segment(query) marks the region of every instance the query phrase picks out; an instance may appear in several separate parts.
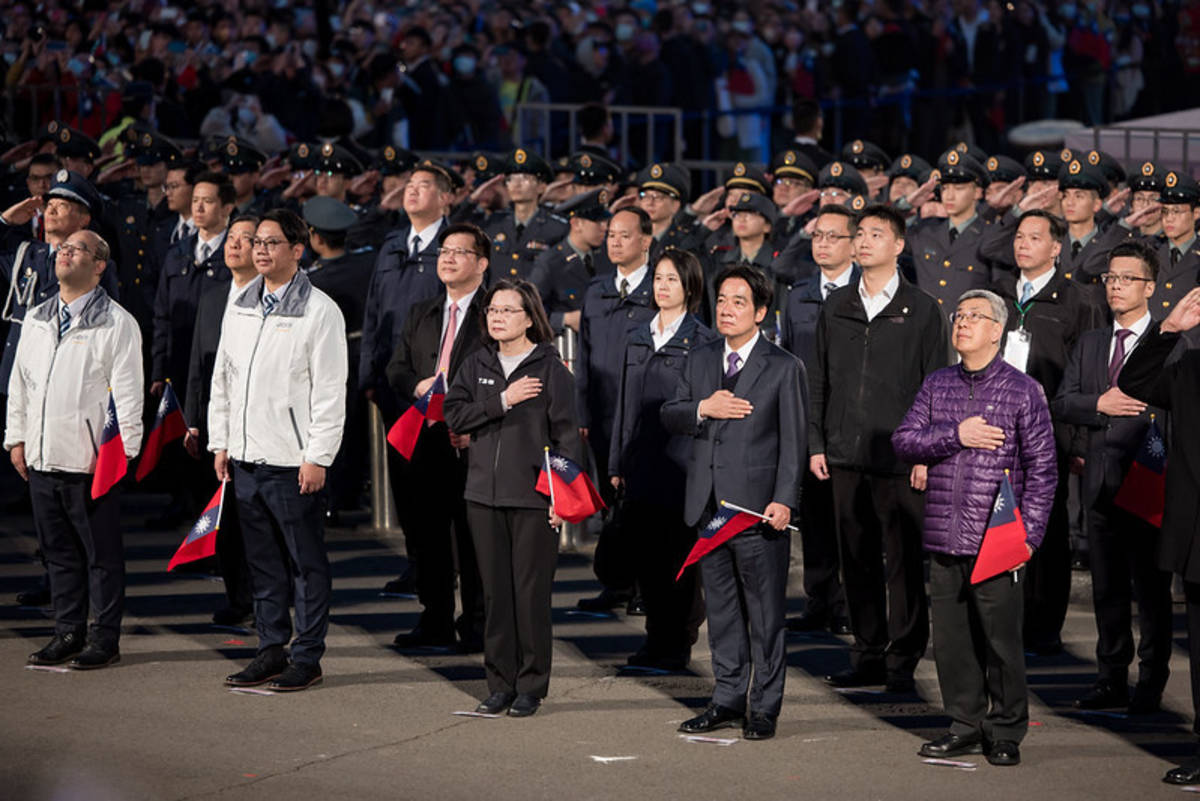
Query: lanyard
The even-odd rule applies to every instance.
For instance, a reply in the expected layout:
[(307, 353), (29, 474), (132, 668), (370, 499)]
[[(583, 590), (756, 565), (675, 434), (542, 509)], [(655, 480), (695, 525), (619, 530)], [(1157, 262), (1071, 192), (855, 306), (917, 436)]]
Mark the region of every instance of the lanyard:
[(1035, 299), (1032, 296), (1023, 308), (1018, 300), (1013, 302), (1018, 312), (1018, 329), (1024, 329), (1024, 323), (1027, 313), (1031, 310), (1035, 303)]

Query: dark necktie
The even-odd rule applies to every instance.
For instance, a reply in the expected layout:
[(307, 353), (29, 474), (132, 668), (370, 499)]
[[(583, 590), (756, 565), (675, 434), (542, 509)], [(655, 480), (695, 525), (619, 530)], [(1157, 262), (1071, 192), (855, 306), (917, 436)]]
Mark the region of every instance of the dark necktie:
[(521, 240), (523, 233), (526, 227), (525, 224), (520, 223), (516, 223), (515, 226), (516, 240)]
[(65, 305), (61, 305), (59, 331), (60, 341), (69, 329), (71, 321), (71, 313), (69, 307)]
[(594, 263), (592, 255), (590, 253), (583, 256), (583, 264), (586, 271), (589, 276), (594, 276), (595, 272)]
[(410, 253), (410, 259), (414, 260), (418, 259), (421, 249), (421, 240), (419, 236), (414, 237), (412, 247)]
[(199, 251), (199, 258), (198, 263), (202, 264), (206, 262), (210, 254), (210, 246), (207, 244), (202, 244)]
[(827, 299), (828, 297), (837, 287), (835, 283), (830, 281), (823, 284), (823, 288), (824, 292), (823, 299)]
[(1078, 257), (1083, 245), (1080, 241), (1077, 240), (1072, 242), (1071, 249), (1073, 258)]
[(263, 311), (263, 317), (269, 316), (278, 303), (278, 298), (272, 293), (265, 293), (262, 299)]
[(950, 227), (949, 232), (949, 240), (952, 246), (957, 238), (959, 234), (958, 229), (954, 227)]
[(1179, 248), (1172, 247), (1170, 253), (1170, 260), (1172, 267), (1178, 264), (1181, 258), (1181, 252)]
[(1125, 342), (1134, 332), (1128, 329), (1120, 329), (1115, 332), (1116, 339), (1114, 345), (1112, 357), (1108, 369), (1109, 387), (1115, 386), (1125, 358), (1126, 352)]
[(629, 282), (627, 278), (622, 278), (619, 286), (619, 290), (620, 298), (623, 300), (628, 296), (629, 292)]

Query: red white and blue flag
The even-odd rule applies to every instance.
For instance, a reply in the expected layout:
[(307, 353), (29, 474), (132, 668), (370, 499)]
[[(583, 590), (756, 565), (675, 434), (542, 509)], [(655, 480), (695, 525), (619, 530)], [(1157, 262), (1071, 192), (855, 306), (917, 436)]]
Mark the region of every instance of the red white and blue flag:
[(406, 460), (411, 460), (417, 441), (426, 424), (444, 420), (443, 406), (446, 389), (444, 375), (439, 373), (430, 389), (408, 409), (400, 417), (388, 432), (387, 440)]
[(168, 564), (167, 570), (170, 571), (179, 565), (212, 556), (216, 553), (216, 542), (223, 505), (223, 497), (226, 482), (222, 482), (199, 519), (193, 526)]
[(1165, 441), (1156, 422), (1152, 419), (1142, 443), (1114, 499), (1115, 505), (1161, 528), (1165, 499), (1165, 472), (1167, 457)]
[(761, 519), (750, 514), (725, 507), (721, 507), (704, 528), (699, 531), (698, 539), (687, 556), (676, 577), (676, 582), (681, 578), (686, 568), (743, 531), (759, 523)]
[(127, 471), (127, 462), (116, 411), (115, 403), (110, 387), (109, 392), (108, 407), (97, 456), (90, 497), (94, 500), (104, 495), (124, 477)]
[[(605, 504), (585, 471), (570, 458), (547, 449), (547, 457), (539, 474), (534, 490), (550, 497), (554, 511), (559, 517), (568, 522), (577, 523), (605, 508)], [(553, 473), (548, 475), (547, 468)]]
[(1011, 571), (1029, 560), (1029, 551), (1026, 543), (1027, 532), (1006, 470), (994, 504), (987, 528), (984, 534), (971, 576), (971, 583), (976, 584), (1007, 571)]
[(149, 475), (157, 464), (166, 445), (175, 440), (184, 437), (187, 431), (187, 426), (180, 406), (171, 384), (168, 380), (157, 410), (155, 422), (146, 440), (135, 476), (139, 482)]

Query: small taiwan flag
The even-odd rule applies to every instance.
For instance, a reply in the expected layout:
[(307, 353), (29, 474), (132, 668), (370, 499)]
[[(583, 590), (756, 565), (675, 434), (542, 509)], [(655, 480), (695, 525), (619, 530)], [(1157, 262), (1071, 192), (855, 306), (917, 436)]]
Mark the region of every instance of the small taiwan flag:
[(157, 410), (155, 422), (146, 440), (135, 476), (139, 482), (149, 475), (157, 464), (166, 445), (175, 440), (184, 437), (187, 431), (186, 422), (170, 381), (168, 380)]
[(535, 486), (535, 491), (549, 496), (555, 513), (567, 522), (577, 523), (605, 508), (604, 503), (585, 471), (572, 460), (546, 448), (546, 458)]
[(1152, 419), (1142, 443), (1114, 499), (1115, 505), (1161, 528), (1165, 499), (1165, 470), (1167, 453), (1164, 439), (1155, 421)]
[(971, 583), (976, 584), (1007, 571), (1013, 570), (1029, 560), (1029, 552), (1026, 542), (1027, 532), (1006, 470), (994, 504), (987, 528), (982, 541), (971, 576)]
[(216, 541), (223, 505), (223, 497), (226, 482), (222, 481), (219, 487), (200, 517), (188, 533), (183, 542), (169, 562), (167, 570), (171, 571), (179, 565), (212, 556), (216, 553)]
[(677, 581), (681, 578), (686, 568), (740, 533), (760, 522), (758, 517), (722, 506), (699, 533), (697, 541), (687, 556), (676, 577)]
[(116, 411), (115, 403), (110, 387), (107, 412), (97, 455), (91, 491), (92, 500), (97, 499), (106, 493), (124, 477), (127, 471), (127, 462)]
[(446, 389), (444, 375), (439, 373), (429, 391), (404, 412), (388, 432), (387, 440), (406, 460), (411, 460), (417, 441), (426, 424), (444, 420), (443, 406)]

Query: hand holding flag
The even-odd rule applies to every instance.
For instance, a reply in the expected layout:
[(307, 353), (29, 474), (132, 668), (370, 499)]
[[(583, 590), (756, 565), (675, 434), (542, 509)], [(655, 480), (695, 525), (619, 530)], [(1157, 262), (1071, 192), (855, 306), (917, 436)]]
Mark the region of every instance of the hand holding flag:
[(104, 495), (124, 477), (127, 471), (127, 461), (118, 421), (114, 398), (110, 386), (107, 412), (98, 450), (91, 491), (93, 501)]
[(189, 532), (168, 564), (167, 570), (170, 571), (179, 565), (212, 556), (216, 553), (216, 539), (219, 528), (226, 482), (222, 481), (219, 487), (200, 517)]
[(442, 373), (438, 373), (431, 388), (407, 410), (401, 416), (388, 432), (387, 440), (405, 459), (411, 460), (418, 439), (427, 422), (444, 421), (443, 405), (446, 389), (445, 378)]
[(547, 446), (544, 450), (545, 460), (535, 487), (536, 491), (550, 497), (552, 510), (566, 522), (578, 523), (606, 507), (587, 474), (581, 467), (568, 458), (552, 451)]
[(147, 438), (135, 476), (137, 481), (141, 481), (150, 474), (159, 461), (165, 445), (184, 436), (187, 432), (187, 426), (170, 380), (168, 378), (156, 414), (154, 425)]

